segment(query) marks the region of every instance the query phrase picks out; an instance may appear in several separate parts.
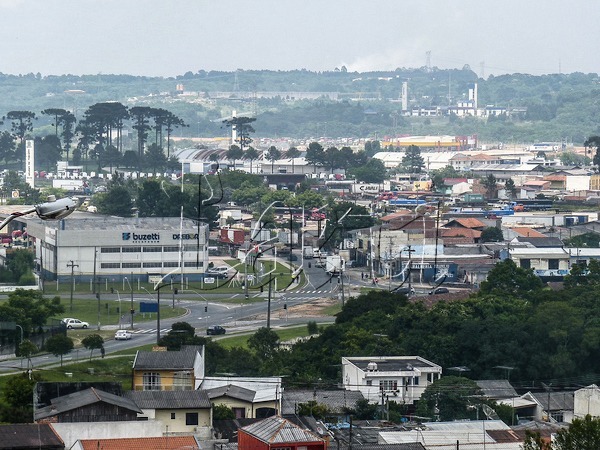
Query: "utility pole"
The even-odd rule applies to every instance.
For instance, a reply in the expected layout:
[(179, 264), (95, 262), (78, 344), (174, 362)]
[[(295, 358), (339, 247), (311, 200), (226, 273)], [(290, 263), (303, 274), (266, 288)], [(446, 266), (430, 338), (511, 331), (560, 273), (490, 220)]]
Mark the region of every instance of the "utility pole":
[(408, 283), (409, 293), (411, 289), (411, 256), (414, 251), (415, 253), (415, 250), (411, 248), (411, 245), (408, 245), (406, 250), (408, 253)]
[(267, 318), (267, 329), (270, 330), (271, 312), (271, 305), (272, 285), (272, 278), (270, 274), (268, 289), (268, 297)]
[(67, 262), (67, 267), (72, 269), (71, 270), (71, 278), (70, 299), (70, 312), (73, 312), (73, 303), (74, 283), (74, 268), (80, 266), (77, 264), (75, 264), (73, 260), (70, 260), (68, 264)]

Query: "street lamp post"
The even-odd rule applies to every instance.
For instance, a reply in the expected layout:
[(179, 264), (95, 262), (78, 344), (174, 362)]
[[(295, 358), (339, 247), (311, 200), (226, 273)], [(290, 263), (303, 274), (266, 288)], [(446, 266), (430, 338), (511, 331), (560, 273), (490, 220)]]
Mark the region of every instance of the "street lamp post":
[(131, 318), (131, 328), (133, 331), (134, 327), (134, 315), (135, 311), (134, 306), (133, 287), (133, 286), (127, 277), (124, 277), (124, 280), (126, 280), (130, 288), (131, 298), (130, 310)]

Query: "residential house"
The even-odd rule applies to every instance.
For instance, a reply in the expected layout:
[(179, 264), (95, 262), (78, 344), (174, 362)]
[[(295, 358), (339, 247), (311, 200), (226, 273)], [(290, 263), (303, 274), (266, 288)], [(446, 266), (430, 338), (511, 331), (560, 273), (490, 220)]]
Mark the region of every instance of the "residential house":
[(342, 357), (342, 380), (344, 388), (350, 391), (360, 391), (369, 402), (376, 403), (380, 402), (383, 395), (398, 403), (412, 404), (420, 398), (426, 388), (441, 377), (442, 367), (418, 356), (390, 356), (388, 357)]
[(238, 450), (327, 450), (327, 441), (314, 433), (298, 426), (290, 421), (280, 417), (269, 417), (259, 422), (249, 425), (238, 430)]
[(244, 377), (205, 377), (199, 389), (204, 389), (213, 405), (224, 405), (232, 409), (237, 418), (265, 418), (280, 413), (283, 390), (281, 384), (281, 377), (266, 377), (262, 378)]
[(166, 436), (162, 437), (149, 437), (105, 439), (83, 439), (78, 441), (72, 449), (75, 450), (152, 450), (199, 450), (202, 448), (197, 439), (193, 436)]
[(583, 418), (587, 415), (590, 415), (595, 418), (600, 417), (600, 389), (597, 385), (593, 384), (575, 391), (574, 398), (574, 417), (579, 419)]
[(531, 393), (531, 394), (541, 406), (543, 412), (543, 416), (546, 421), (564, 423), (571, 423), (574, 415), (574, 391), (553, 391), (549, 389), (545, 392)]
[(136, 420), (137, 416), (141, 411), (134, 402), (128, 399), (93, 388), (84, 390), (52, 399), (51, 405), (34, 410), (34, 421), (38, 423), (102, 422), (125, 421)]
[(530, 391), (520, 396), (502, 399), (497, 400), (497, 403), (511, 407), (517, 417), (523, 417), (538, 421), (543, 421), (543, 410), (542, 406)]
[(7, 424), (5, 425), (0, 425), (0, 449), (13, 450), (65, 450), (65, 443), (49, 424)]
[(198, 389), (204, 377), (204, 346), (184, 346), (178, 351), (137, 351), (133, 366), (133, 390), (193, 390)]
[(164, 434), (183, 433), (191, 433), (207, 438), (211, 437), (212, 423), (212, 405), (206, 392), (202, 390), (193, 391), (127, 391), (124, 396), (133, 401), (141, 410), (138, 419), (159, 421)]
[(328, 417), (336, 417), (342, 421), (348, 421), (348, 410), (355, 409), (356, 403), (360, 400), (364, 400), (362, 393), (358, 391), (343, 390), (339, 390), (296, 389), (292, 390), (286, 389), (282, 399), (282, 415), (286, 415), (299, 414), (299, 405), (314, 402), (327, 408), (328, 413)]

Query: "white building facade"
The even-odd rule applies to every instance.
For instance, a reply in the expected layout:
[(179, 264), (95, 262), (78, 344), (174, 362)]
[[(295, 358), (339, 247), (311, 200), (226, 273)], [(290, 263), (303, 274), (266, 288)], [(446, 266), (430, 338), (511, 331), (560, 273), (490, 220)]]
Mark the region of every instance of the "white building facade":
[(369, 402), (376, 403), (381, 402), (382, 397), (399, 403), (412, 404), (420, 398), (426, 388), (441, 377), (442, 367), (418, 356), (391, 356), (389, 357), (342, 357), (342, 372), (344, 389), (354, 391), (360, 391)]
[(110, 217), (78, 218), (74, 215), (58, 222), (34, 220), (26, 220), (27, 232), (33, 248), (38, 271), (45, 280), (69, 281), (72, 275), (78, 282), (91, 280), (102, 281), (120, 281), (127, 277), (137, 280), (155, 282), (163, 276), (172, 276), (174, 280), (201, 280), (208, 263), (208, 227), (205, 223), (199, 226), (193, 221), (176, 217), (131, 218)]

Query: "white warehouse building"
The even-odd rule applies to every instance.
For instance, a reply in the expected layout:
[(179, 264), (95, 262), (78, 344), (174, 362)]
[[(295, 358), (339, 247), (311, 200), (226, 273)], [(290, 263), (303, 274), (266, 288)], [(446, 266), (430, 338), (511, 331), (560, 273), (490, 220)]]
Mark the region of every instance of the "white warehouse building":
[(208, 227), (205, 223), (199, 226), (192, 220), (173, 217), (128, 218), (99, 216), (79, 218), (77, 213), (57, 222), (20, 218), (18, 222), (25, 222), (27, 233), (33, 249), (37, 268), (44, 280), (70, 281), (72, 273), (78, 282), (94, 280), (98, 282), (109, 281), (120, 281), (127, 277), (137, 280), (154, 282), (162, 276), (172, 275), (173, 280), (180, 280), (183, 273), (184, 280), (201, 280), (208, 263)]

